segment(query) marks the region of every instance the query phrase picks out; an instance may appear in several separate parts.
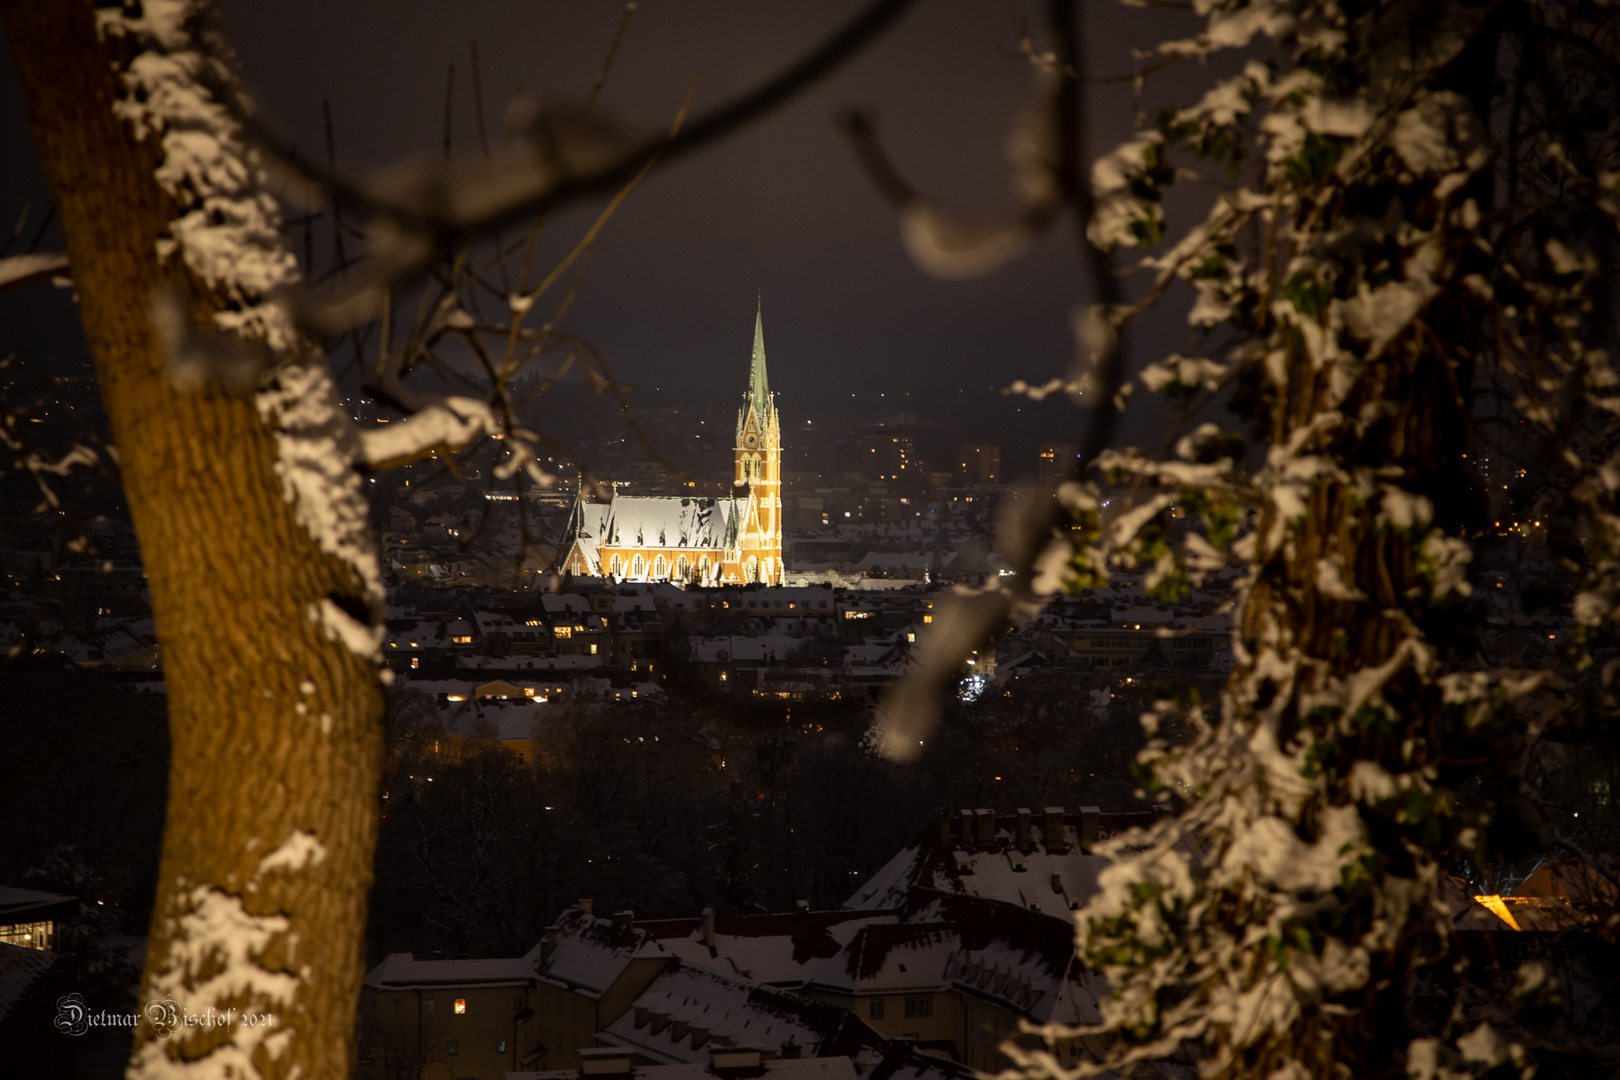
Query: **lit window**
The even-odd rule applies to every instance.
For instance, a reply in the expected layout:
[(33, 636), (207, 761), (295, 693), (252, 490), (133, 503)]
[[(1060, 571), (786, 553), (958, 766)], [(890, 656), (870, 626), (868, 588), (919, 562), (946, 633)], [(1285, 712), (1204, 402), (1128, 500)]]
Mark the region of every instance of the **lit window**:
[(454, 1013), (458, 1015), (466, 1013), (466, 999), (457, 997), (454, 1001)]
[(419, 669), (419, 658), (413, 657), (411, 660), (410, 665), (412, 669)]
[(572, 626), (559, 625), (554, 628), (554, 635), (558, 638), (567, 638), (571, 637), (572, 630)]
[(924, 615), (923, 620), (924, 624), (931, 624), (932, 620), (932, 615)]
[(592, 655), (597, 654), (598, 648), (597, 643), (592, 643), (590, 646), (590, 652)]

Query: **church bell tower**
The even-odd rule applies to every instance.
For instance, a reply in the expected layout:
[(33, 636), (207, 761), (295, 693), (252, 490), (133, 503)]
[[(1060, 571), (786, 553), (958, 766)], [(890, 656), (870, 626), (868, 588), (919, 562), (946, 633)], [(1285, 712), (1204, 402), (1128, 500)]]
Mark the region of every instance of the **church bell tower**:
[(782, 585), (782, 514), (780, 466), (781, 435), (779, 418), (768, 383), (761, 311), (757, 309), (749, 384), (737, 420), (734, 486), (739, 497), (746, 497), (757, 511), (758, 529), (740, 537), (742, 580)]

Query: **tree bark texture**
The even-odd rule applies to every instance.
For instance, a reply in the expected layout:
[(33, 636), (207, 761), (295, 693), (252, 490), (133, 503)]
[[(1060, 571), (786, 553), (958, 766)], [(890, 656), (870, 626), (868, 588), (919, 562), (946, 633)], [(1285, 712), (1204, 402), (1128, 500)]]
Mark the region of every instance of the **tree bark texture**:
[[(166, 675), (173, 751), (160, 878), (140, 1002), (174, 995), (188, 1012), (207, 1005), (236, 1012), (228, 1025), (163, 1032), (161, 1024), (142, 1020), (131, 1075), (168, 1075), (184, 1060), (213, 1075), (331, 1077), (349, 1075), (377, 821), (383, 744), (381, 689), (375, 664), (331, 639), (312, 615), (324, 598), (362, 595), (355, 568), (323, 550), (295, 517), (277, 472), (277, 438), (249, 391), (175, 388), (152, 316), (153, 288), (167, 285), (189, 300), (193, 321), (202, 324), (226, 301), (157, 249), (178, 209), (154, 177), (163, 152), (157, 137), (140, 138), (112, 109), (134, 46), (117, 37), (98, 38), (93, 7), (84, 0), (4, 0), (5, 22), (33, 129), (60, 215), (74, 283), (147, 573)], [(248, 1015), (273, 1014), (249, 1027)]]

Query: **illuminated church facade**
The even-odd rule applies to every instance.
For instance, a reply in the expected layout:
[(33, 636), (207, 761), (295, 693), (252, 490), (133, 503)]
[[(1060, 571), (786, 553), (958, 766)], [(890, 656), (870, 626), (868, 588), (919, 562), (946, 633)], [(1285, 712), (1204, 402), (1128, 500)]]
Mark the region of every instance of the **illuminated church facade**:
[(783, 584), (780, 421), (768, 383), (761, 314), (757, 312), (750, 376), (736, 425), (732, 493), (719, 498), (614, 495), (608, 503), (588, 503), (583, 485), (568, 525), (567, 554), (562, 565), (565, 573), (607, 577), (617, 581), (656, 581), (701, 585)]

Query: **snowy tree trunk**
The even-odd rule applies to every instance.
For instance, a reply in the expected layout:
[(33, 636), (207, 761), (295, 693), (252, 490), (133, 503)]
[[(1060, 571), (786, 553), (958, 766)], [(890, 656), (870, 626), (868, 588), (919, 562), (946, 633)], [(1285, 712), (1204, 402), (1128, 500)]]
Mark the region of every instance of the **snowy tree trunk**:
[[(142, 989), (148, 1016), (138, 1031), (130, 1075), (343, 1076), (350, 1070), (383, 746), (380, 674), (368, 647), (377, 604), (376, 563), (348, 450), (354, 441), (325, 370), (258, 299), (292, 271), (251, 160), (197, 73), (207, 56), (187, 51), (200, 14), (187, 5), (149, 0), (139, 23), (118, 24), (83, 0), (20, 0), (4, 5), (6, 25), (34, 132), (57, 202), (80, 306), (147, 571), (168, 684), (173, 753), (160, 880)], [(257, 344), (272, 366), (256, 386), (179, 388), (154, 316), (154, 294), (171, 288), (192, 324)], [(205, 1015), (210, 1007), (229, 1024), (167, 1030), (174, 1010)]]

